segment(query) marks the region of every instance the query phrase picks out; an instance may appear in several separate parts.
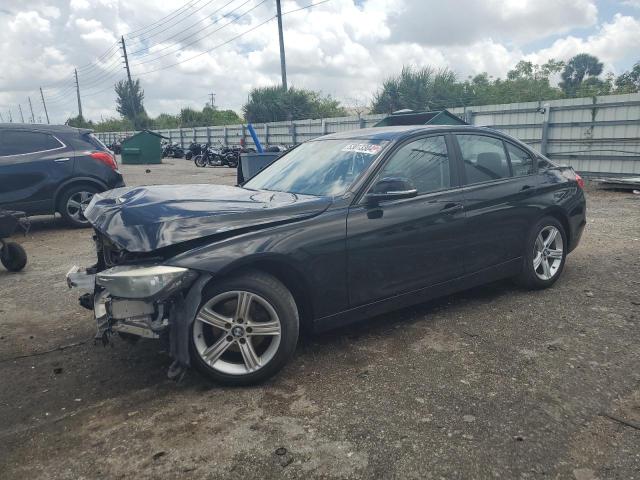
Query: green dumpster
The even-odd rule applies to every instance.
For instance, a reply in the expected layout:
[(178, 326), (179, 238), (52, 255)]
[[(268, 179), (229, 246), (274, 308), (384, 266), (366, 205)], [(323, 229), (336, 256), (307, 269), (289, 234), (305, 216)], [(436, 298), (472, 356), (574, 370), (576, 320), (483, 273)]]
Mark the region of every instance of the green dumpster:
[(121, 159), (123, 164), (160, 164), (162, 158), (161, 139), (166, 137), (154, 132), (148, 130), (144, 130), (124, 140), (121, 146)]

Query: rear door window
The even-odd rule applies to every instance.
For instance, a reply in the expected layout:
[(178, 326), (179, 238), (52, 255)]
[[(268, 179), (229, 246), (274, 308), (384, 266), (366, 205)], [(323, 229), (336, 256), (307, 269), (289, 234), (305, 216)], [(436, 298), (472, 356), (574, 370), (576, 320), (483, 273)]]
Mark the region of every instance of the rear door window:
[(533, 157), (525, 150), (509, 143), (505, 142), (512, 168), (513, 176), (526, 176), (534, 173), (535, 169)]
[(507, 158), (502, 140), (492, 137), (480, 135), (464, 134), (457, 134), (456, 136), (461, 151), (464, 168), (466, 175), (466, 183), (471, 184), (485, 182), (503, 178), (507, 178), (511, 176)]
[(5, 130), (0, 133), (0, 156), (5, 156), (27, 154), (57, 149), (65, 146), (52, 135), (40, 132), (36, 132), (16, 130)]

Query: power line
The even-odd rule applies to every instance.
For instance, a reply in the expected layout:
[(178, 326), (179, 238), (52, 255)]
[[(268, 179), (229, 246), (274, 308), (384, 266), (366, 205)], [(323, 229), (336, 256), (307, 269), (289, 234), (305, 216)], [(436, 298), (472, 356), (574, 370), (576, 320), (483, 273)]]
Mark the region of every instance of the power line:
[[(216, 0), (209, 0), (204, 4), (194, 10), (189, 12), (189, 16), (187, 16), (177, 21), (170, 26), (169, 29), (173, 28), (177, 25), (185, 20), (190, 18), (190, 16), (196, 13), (204, 8)], [(232, 0), (226, 4), (222, 7), (216, 10), (210, 14), (175, 34), (173, 35), (175, 36), (185, 31), (190, 29), (194, 26), (198, 24), (212, 16), (220, 10), (225, 7), (231, 3), (236, 0)], [(147, 37), (142, 40), (147, 40), (155, 36), (165, 32), (165, 30), (161, 30)], [(163, 43), (168, 39), (156, 42), (157, 43)], [(136, 52), (132, 52), (131, 54), (137, 53), (146, 49), (143, 49)], [(144, 43), (141, 40), (140, 43)]]
[[(193, 41), (186, 44), (178, 44), (170, 46), (180, 46), (179, 50), (165, 53), (156, 57), (132, 64), (132, 66), (137, 66), (156, 61), (160, 59), (176, 53), (205, 39), (203, 38), (198, 38)], [(262, 0), (262, 1), (243, 13), (233, 18), (232, 20), (216, 29), (207, 35), (212, 35), (232, 24), (235, 23), (245, 16), (265, 3), (268, 0)], [(247, 3), (252, 0), (246, 0), (243, 4), (238, 7), (221, 18), (229, 16), (233, 12)], [(198, 32), (188, 37), (188, 38), (202, 32)], [(166, 47), (157, 51), (161, 51), (170, 47)], [(215, 25), (217, 21), (210, 25), (211, 26)]]
[[(180, 34), (184, 33), (200, 23), (207, 20), (221, 10), (226, 7), (237, 0), (231, 0), (207, 16), (190, 25), (190, 26), (184, 29), (177, 33), (170, 36), (144, 48), (130, 53), (130, 55), (135, 55), (142, 52), (146, 52), (152, 47), (159, 44), (162, 44), (174, 38)], [(186, 37), (178, 40), (179, 43), (191, 37), (192, 35)], [(245, 2), (237, 8), (239, 8), (249, 2)], [(151, 53), (147, 53), (139, 56), (142, 57)], [(153, 53), (164, 50), (165, 49), (161, 49), (154, 52)], [(217, 19), (213, 24), (217, 23)], [(205, 29), (209, 27), (208, 26), (203, 28)], [(226, 16), (234, 10), (225, 15)], [(201, 33), (202, 29), (201, 31), (195, 33)]]
[(183, 13), (189, 10), (189, 9), (203, 0), (191, 0), (190, 2), (174, 11), (166, 16), (140, 29), (135, 30), (130, 32), (125, 36), (128, 38), (139, 37), (143, 37), (152, 31), (164, 25), (173, 19), (179, 16)]
[[(276, 14), (266, 20), (243, 32), (213, 47), (188, 58), (168, 65), (137, 74), (139, 76), (145, 75), (170, 68), (180, 64), (185, 63), (202, 56), (230, 43), (239, 38), (252, 32), (265, 25), (276, 18)], [(299, 8), (282, 13), (283, 16), (314, 7), (332, 1), (330, 0), (323, 0), (323, 1), (315, 3)]]

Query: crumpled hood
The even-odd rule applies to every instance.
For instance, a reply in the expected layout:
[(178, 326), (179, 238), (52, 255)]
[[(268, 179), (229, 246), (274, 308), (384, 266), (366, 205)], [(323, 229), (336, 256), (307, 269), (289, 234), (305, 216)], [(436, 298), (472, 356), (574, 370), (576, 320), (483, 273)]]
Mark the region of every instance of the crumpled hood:
[(292, 194), (283, 192), (259, 191), (220, 185), (198, 184), (194, 185), (165, 185), (116, 189), (95, 195), (84, 213), (91, 224), (119, 246), (131, 252), (148, 252), (164, 247), (195, 239), (254, 226), (266, 226), (278, 222), (298, 220), (316, 215), (324, 211), (332, 202), (331, 198)]

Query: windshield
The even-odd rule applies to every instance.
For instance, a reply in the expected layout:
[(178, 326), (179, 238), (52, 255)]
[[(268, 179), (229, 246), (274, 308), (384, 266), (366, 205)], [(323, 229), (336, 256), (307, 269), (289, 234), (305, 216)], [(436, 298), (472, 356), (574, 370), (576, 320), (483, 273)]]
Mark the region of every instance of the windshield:
[(338, 196), (344, 193), (360, 174), (366, 170), (381, 152), (388, 142), (384, 141), (358, 140), (317, 140), (304, 143), (282, 157), (247, 182), (245, 188), (260, 190), (269, 190), (320, 196)]

